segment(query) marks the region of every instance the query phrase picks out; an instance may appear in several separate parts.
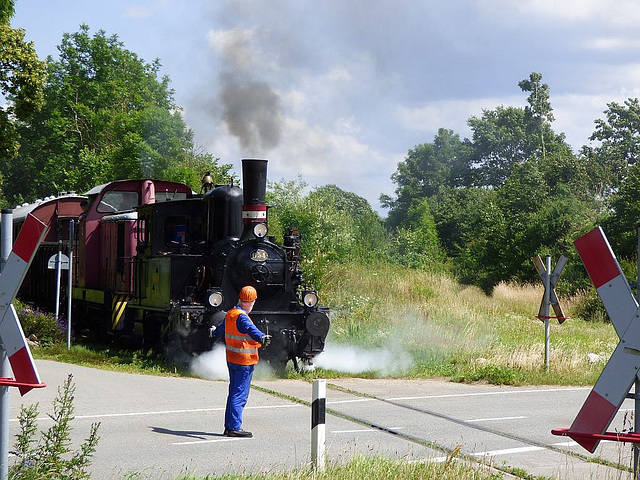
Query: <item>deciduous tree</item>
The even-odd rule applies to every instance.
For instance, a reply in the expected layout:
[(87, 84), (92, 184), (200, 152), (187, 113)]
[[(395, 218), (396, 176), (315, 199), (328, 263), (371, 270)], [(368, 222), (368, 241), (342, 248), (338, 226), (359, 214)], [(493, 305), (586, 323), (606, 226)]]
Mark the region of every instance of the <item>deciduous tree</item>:
[(451, 187), (458, 187), (466, 185), (470, 177), (470, 168), (469, 161), (471, 153), (471, 145), (468, 140), (461, 140), (458, 134), (446, 129), (440, 129), (432, 142), (418, 145), (409, 151), (405, 159), (399, 163), (391, 178), (396, 185), (395, 199), (385, 195), (381, 196), (381, 204), (390, 210), (387, 223), (392, 228), (402, 225), (407, 226), (407, 217), (410, 209), (414, 203), (419, 204), (422, 200), (435, 194), (442, 188)]
[[(45, 64), (38, 59), (33, 43), (24, 41), (25, 30), (11, 28), (9, 21), (13, 14), (13, 0), (5, 0), (0, 3), (0, 99), (5, 98), (8, 102), (5, 107), (0, 107), (0, 172), (6, 172), (14, 162), (19, 148), (19, 137), (16, 126), (17, 122), (26, 120), (43, 105), (43, 88), (45, 80)], [(3, 194), (7, 187), (5, 175), (0, 174), (0, 203), (4, 203)]]
[[(19, 131), (24, 140), (18, 159), (6, 172), (10, 189), (6, 192), (16, 200), (33, 200), (37, 197), (70, 190), (83, 192), (98, 184), (125, 178), (181, 176), (200, 177), (205, 171), (185, 175), (189, 165), (196, 165), (192, 133), (183, 121), (180, 108), (175, 104), (168, 77), (160, 77), (160, 61), (146, 62), (125, 48), (115, 35), (109, 36), (102, 30), (91, 36), (87, 25), (82, 25), (77, 33), (63, 34), (59, 59), (48, 58), (47, 67), (49, 75), (45, 90), (45, 104), (42, 110), (20, 126)], [(206, 160), (208, 170), (217, 170), (217, 160), (209, 156)]]
[(525, 117), (527, 121), (528, 127), (531, 131), (539, 135), (541, 149), (543, 159), (546, 155), (545, 142), (545, 133), (549, 133), (549, 129), (543, 128), (548, 124), (552, 123), (554, 120), (553, 110), (550, 103), (549, 87), (546, 83), (542, 83), (542, 74), (534, 72), (530, 74), (529, 79), (522, 80), (518, 85), (524, 92), (529, 92), (530, 94), (527, 100), (529, 105), (525, 107)]
[(637, 164), (640, 158), (640, 100), (636, 98), (629, 98), (622, 105), (614, 102), (608, 104), (608, 108), (604, 111), (605, 119), (596, 119), (595, 124), (595, 130), (589, 140), (601, 142), (597, 147), (584, 147), (583, 152), (588, 159), (595, 162), (599, 169), (603, 195), (606, 199), (621, 185), (628, 173), (628, 168)]

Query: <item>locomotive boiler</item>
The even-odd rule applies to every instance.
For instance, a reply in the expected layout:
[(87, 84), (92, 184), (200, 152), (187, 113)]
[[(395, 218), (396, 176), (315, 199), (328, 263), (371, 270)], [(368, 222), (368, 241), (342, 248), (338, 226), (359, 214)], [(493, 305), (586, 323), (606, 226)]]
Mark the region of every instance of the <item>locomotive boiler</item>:
[[(211, 349), (210, 328), (220, 323), (228, 310), (235, 305), (240, 289), (246, 285), (254, 286), (259, 294), (251, 316), (258, 329), (273, 336), (271, 344), (261, 352), (261, 357), (281, 370), (290, 359), (297, 370), (323, 350), (330, 323), (328, 308), (319, 305), (316, 290), (304, 289), (300, 261), (300, 234), (292, 227), (285, 234), (281, 245), (268, 232), (267, 218), (268, 208), (265, 201), (267, 160), (246, 159), (242, 161), (243, 189), (233, 184), (213, 187), (209, 182), (202, 194), (194, 194), (187, 185), (171, 182), (148, 180), (130, 180), (114, 182), (95, 188), (79, 201), (86, 201), (86, 208), (78, 216), (73, 297), (75, 331), (85, 329), (97, 335), (161, 350), (172, 359), (182, 360)], [(43, 220), (60, 225), (59, 232), (65, 232), (64, 224), (74, 219), (52, 217)], [(26, 284), (33, 288), (41, 276), (31, 275)]]

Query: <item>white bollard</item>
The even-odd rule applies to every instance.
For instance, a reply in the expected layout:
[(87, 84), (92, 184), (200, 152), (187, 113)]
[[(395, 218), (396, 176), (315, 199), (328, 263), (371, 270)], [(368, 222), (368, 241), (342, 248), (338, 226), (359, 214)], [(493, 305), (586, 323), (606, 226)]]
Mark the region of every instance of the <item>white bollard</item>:
[(314, 470), (322, 472), (325, 470), (325, 434), (326, 400), (326, 379), (318, 379), (313, 382), (312, 397), (312, 410), (311, 415), (312, 439), (311, 443), (312, 453), (311, 451), (312, 465)]

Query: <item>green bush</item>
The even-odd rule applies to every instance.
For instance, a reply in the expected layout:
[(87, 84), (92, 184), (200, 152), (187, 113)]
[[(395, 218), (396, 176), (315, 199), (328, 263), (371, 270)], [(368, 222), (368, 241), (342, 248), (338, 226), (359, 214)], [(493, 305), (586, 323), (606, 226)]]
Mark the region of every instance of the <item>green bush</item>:
[(608, 322), (609, 319), (603, 304), (596, 291), (592, 288), (577, 295), (573, 307), (573, 315), (581, 318), (586, 321), (603, 322)]
[(486, 381), (495, 385), (512, 385), (517, 384), (516, 379), (516, 374), (511, 368), (498, 365), (486, 364), (484, 365), (475, 365), (456, 374), (452, 376), (452, 381), (463, 382), (469, 382)]
[(301, 263), (304, 273), (305, 286), (321, 287), (330, 262), (366, 262), (379, 259), (385, 253), (388, 242), (382, 220), (365, 199), (350, 192), (344, 191), (334, 185), (329, 185), (313, 189), (310, 193), (305, 194), (306, 184), (299, 179), (298, 182), (284, 181), (277, 183), (270, 183), (267, 200), (275, 208), (269, 209), (269, 231), (280, 242), (284, 232), (291, 227), (297, 228), (301, 235)]
[(16, 300), (14, 304), (26, 338), (35, 337), (36, 341), (42, 346), (48, 346), (53, 344), (64, 343), (66, 340), (66, 321), (56, 322), (52, 314), (35, 309)]
[(73, 480), (90, 478), (88, 471), (91, 461), (91, 457), (95, 452), (99, 438), (97, 434), (100, 423), (92, 423), (89, 435), (78, 451), (72, 453), (70, 437), (71, 430), (70, 423), (73, 419), (75, 386), (72, 381), (72, 375), (69, 375), (63, 386), (58, 388), (58, 395), (53, 402), (54, 413), (50, 417), (54, 423), (48, 430), (41, 432), (40, 440), (35, 439), (37, 428), (37, 418), (39, 414), (37, 403), (28, 407), (22, 406), (18, 418), (20, 425), (20, 430), (12, 453), (17, 457), (17, 461), (9, 468), (9, 479), (38, 479), (49, 478)]

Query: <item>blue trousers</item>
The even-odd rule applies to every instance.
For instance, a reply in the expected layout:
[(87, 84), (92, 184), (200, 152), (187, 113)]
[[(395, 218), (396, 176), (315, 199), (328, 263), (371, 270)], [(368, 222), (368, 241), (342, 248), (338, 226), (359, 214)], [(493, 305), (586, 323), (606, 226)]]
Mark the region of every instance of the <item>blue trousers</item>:
[(247, 402), (250, 390), (250, 385), (254, 369), (254, 365), (245, 366), (231, 363), (227, 363), (230, 377), (229, 392), (226, 405), (225, 416), (225, 428), (232, 430), (240, 430), (242, 425), (242, 418), (243, 410)]

